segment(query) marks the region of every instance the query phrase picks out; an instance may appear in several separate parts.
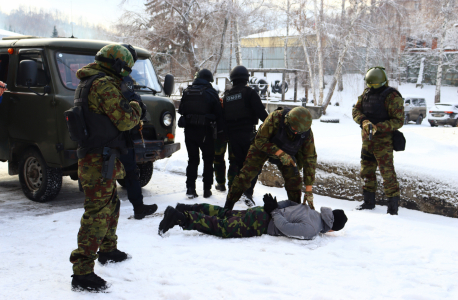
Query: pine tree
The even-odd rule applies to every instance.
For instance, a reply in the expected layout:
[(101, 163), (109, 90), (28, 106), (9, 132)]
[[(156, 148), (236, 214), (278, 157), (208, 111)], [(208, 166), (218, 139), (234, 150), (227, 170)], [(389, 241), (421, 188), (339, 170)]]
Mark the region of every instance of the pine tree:
[(56, 28), (56, 27), (55, 25), (52, 33), (52, 37), (51, 35), (52, 38), (57, 38), (58, 36), (58, 32)]

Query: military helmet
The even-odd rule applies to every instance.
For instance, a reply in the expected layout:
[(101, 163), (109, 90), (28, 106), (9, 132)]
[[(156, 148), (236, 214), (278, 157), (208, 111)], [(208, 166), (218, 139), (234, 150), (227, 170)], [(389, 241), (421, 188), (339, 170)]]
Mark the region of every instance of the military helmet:
[(248, 80), (250, 76), (248, 71), (246, 67), (242, 66), (237, 66), (233, 68), (230, 73), (230, 80), (233, 81), (239, 79)]
[(138, 57), (137, 53), (135, 49), (132, 45), (128, 44), (121, 44), (121, 46), (123, 46), (128, 49), (132, 56), (134, 61), (135, 64), (136, 62), (138, 58)]
[(385, 72), (385, 68), (381, 67), (373, 67), (368, 70), (366, 74), (364, 79), (366, 83), (367, 87), (377, 89), (383, 86), (388, 84), (388, 81), (387, 76)]
[(123, 77), (128, 76), (132, 72), (132, 68), (134, 64), (134, 60), (129, 50), (123, 46), (118, 44), (110, 44), (105, 46), (96, 54), (95, 59), (96, 63), (106, 68), (113, 70), (115, 74), (119, 75)]
[(206, 69), (201, 69), (200, 71), (196, 72), (195, 77), (196, 79), (199, 78), (207, 80), (208, 82), (212, 82), (214, 81), (212, 72), (210, 70)]
[(285, 121), (290, 131), (295, 134), (301, 134), (309, 130), (311, 126), (312, 122), (312, 117), (309, 111), (305, 107), (299, 106), (292, 109), (287, 113), (285, 117)]

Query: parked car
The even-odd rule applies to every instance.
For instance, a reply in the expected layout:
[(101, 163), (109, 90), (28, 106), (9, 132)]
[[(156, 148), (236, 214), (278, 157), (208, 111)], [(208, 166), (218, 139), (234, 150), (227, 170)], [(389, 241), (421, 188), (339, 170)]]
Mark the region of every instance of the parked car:
[(454, 127), (458, 126), (458, 103), (437, 103), (432, 107), (430, 108), (429, 113), (428, 121), (432, 127), (436, 127), (439, 125), (450, 125)]
[(411, 121), (415, 121), (417, 125), (420, 125), (425, 117), (426, 117), (426, 110), (427, 112), (426, 102), (424, 98), (413, 96), (407, 96), (403, 98), (404, 100), (404, 105), (405, 119), (404, 124), (408, 124)]
[[(77, 143), (70, 139), (63, 112), (74, 106), (74, 94), (79, 82), (75, 75), (77, 70), (94, 61), (94, 57), (98, 50), (112, 42), (88, 40), (81, 40), (73, 38), (39, 38), (28, 36), (2, 38), (0, 42), (0, 81), (7, 83), (8, 89), (3, 95), (3, 100), (0, 104), (0, 162), (8, 162), (8, 175), (18, 175), (24, 194), (31, 200), (42, 202), (52, 199), (58, 195), (62, 184), (62, 176), (70, 176), (73, 180), (77, 180)], [(151, 59), (151, 55), (147, 50), (135, 47), (138, 54), (138, 59), (131, 74), (139, 85), (138, 91), (148, 109), (142, 132), (147, 146), (143, 147), (138, 130), (133, 129), (132, 134), (135, 143), (139, 148), (135, 151), (142, 186), (146, 185), (152, 176), (153, 168), (152, 163), (156, 160), (168, 157), (180, 149), (180, 143), (174, 143), (176, 124), (176, 114), (174, 105), (168, 97), (173, 91), (173, 76), (166, 75), (163, 86), (158, 80)]]

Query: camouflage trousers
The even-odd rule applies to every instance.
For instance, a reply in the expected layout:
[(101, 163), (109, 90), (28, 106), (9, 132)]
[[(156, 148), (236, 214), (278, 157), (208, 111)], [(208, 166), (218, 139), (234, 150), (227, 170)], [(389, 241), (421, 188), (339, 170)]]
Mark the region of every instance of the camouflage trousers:
[[(249, 149), (248, 154), (243, 165), (243, 167), (235, 178), (227, 196), (226, 204), (229, 203), (234, 203), (238, 201), (243, 193), (251, 186), (251, 182), (259, 173), (261, 171), (264, 164), (269, 158), (268, 154), (257, 149), (253, 143)], [(295, 174), (294, 167), (280, 165), (279, 169), (285, 181), (285, 187), (289, 200), (299, 203), (301, 203), (301, 193), (302, 183), (301, 176)]]
[(376, 192), (377, 187), (376, 170), (378, 166), (383, 179), (384, 190), (386, 197), (392, 197), (401, 195), (393, 163), (393, 149), (392, 140), (388, 141), (363, 141), (361, 157), (361, 167), (360, 176), (364, 183), (363, 189), (370, 192)]
[(228, 210), (221, 207), (208, 204), (196, 204), (192, 206), (192, 210), (185, 213), (189, 221), (183, 228), (185, 230), (196, 230), (203, 233), (225, 238), (234, 238), (260, 236), (266, 233), (270, 218), (269, 214), (264, 211), (263, 207), (257, 207), (242, 211)]
[(117, 248), (117, 237), (116, 233), (119, 215), (120, 202), (117, 195), (115, 179), (110, 180), (101, 178), (100, 172), (101, 168), (101, 164), (95, 161), (94, 162), (88, 154), (84, 159), (80, 159), (78, 163), (78, 175), (85, 194), (84, 213), (81, 219), (81, 224), (77, 238), (78, 248), (71, 253), (70, 257), (70, 261), (73, 265), (73, 271), (75, 275), (84, 275), (93, 272), (94, 266), (94, 261), (98, 258), (97, 251), (99, 248), (101, 252), (109, 252)]
[(232, 152), (229, 142), (225, 139), (223, 139), (219, 137), (214, 141), (215, 149), (215, 154), (213, 164), (215, 177), (218, 184), (226, 185), (226, 164), (225, 159), (226, 149), (229, 149), (229, 167), (227, 172), (228, 186), (232, 185), (233, 180), (237, 173), (237, 168), (235, 162), (235, 158)]

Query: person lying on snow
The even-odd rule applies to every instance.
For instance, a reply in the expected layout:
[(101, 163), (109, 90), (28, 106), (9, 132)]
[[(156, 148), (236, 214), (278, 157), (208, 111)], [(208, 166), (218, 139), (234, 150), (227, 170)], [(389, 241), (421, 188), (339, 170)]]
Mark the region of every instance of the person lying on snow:
[(251, 208), (246, 210), (230, 210), (217, 206), (203, 203), (191, 205), (177, 203), (175, 208), (168, 206), (165, 211), (163, 220), (159, 223), (159, 232), (161, 236), (176, 225), (185, 230), (196, 230), (200, 232), (224, 238), (230, 238), (260, 236), (265, 233), (274, 236), (284, 236), (307, 240), (312, 239), (319, 233), (323, 233), (341, 230), (347, 221), (344, 211), (339, 209), (333, 210), (327, 207), (322, 207), (320, 213), (311, 208), (306, 204), (301, 204), (288, 200), (277, 202), (276, 197), (274, 199), (270, 193), (263, 196), (264, 206)]

